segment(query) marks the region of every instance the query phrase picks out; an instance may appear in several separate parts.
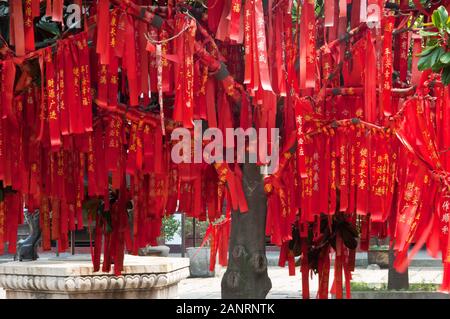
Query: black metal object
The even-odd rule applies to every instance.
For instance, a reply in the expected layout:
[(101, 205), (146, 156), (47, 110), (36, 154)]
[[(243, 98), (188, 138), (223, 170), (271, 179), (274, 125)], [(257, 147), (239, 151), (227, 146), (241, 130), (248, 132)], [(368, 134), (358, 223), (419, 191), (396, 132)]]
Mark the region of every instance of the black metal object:
[(23, 260), (29, 261), (38, 259), (37, 249), (39, 241), (41, 238), (41, 231), (39, 223), (39, 210), (37, 210), (33, 213), (31, 213), (27, 210), (23, 213), (25, 214), (25, 218), (30, 230), (28, 237), (17, 242), (17, 251), (14, 260), (24, 261)]

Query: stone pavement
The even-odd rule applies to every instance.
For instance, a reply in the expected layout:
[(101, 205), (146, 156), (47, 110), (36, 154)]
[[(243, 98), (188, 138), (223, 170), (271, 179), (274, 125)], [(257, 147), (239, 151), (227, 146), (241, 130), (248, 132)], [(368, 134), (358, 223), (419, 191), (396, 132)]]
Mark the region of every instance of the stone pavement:
[[(216, 269), (216, 276), (211, 278), (188, 278), (181, 281), (179, 285), (179, 298), (192, 299), (220, 298), (221, 281), (225, 268), (218, 266)], [(283, 268), (276, 266), (269, 266), (268, 272), (272, 282), (272, 288), (268, 295), (268, 298), (280, 299), (283, 298), (301, 298), (301, 276), (297, 266), (295, 276), (289, 276), (287, 267)], [(436, 261), (440, 264), (440, 260), (436, 260), (432, 260), (425, 252), (420, 252), (413, 260), (422, 260), (427, 262), (424, 266), (419, 265), (415, 267), (413, 263), (409, 270), (409, 279), (410, 283), (419, 283), (440, 284), (442, 280), (442, 266), (437, 267), (433, 266)], [(388, 274), (388, 269), (367, 269), (358, 265), (353, 274), (352, 282), (362, 282), (375, 287), (381, 284), (387, 284)], [(318, 283), (316, 275), (310, 281), (311, 298), (316, 295)], [(0, 257), (0, 263), (11, 261), (13, 256), (4, 255)], [(0, 287), (0, 299), (4, 299), (5, 295), (4, 291)], [(54, 257), (54, 254), (42, 253), (41, 258), (49, 257), (50, 255)], [(333, 269), (330, 270), (330, 287), (333, 279)], [(66, 253), (59, 255), (63, 258), (70, 258), (70, 254)], [(275, 252), (271, 257), (275, 260)], [(365, 256), (361, 255), (361, 259)]]
[[(215, 277), (207, 278), (188, 278), (181, 281), (179, 285), (179, 294), (180, 298), (191, 299), (215, 299), (220, 298), (220, 294), (221, 280), (225, 269), (218, 270)], [(282, 268), (273, 266), (268, 268), (268, 273), (272, 283), (272, 288), (267, 297), (267, 298), (272, 299), (301, 298), (301, 276), (297, 267), (295, 276), (288, 276), (288, 268)], [(354, 269), (352, 282), (356, 282), (367, 283), (369, 287), (383, 284), (387, 284), (388, 276), (388, 269)], [(409, 283), (419, 283), (440, 284), (442, 280), (442, 268), (421, 268), (409, 267)], [(312, 280), (310, 280), (310, 289), (312, 298), (316, 296), (318, 284), (317, 276), (313, 276)], [(330, 288), (333, 278), (333, 270), (330, 271)]]
[[(221, 280), (225, 269), (217, 269), (215, 277), (207, 278), (188, 278), (181, 281), (179, 285), (179, 298), (184, 299), (220, 299)], [(295, 276), (288, 276), (288, 268), (273, 267), (269, 267), (268, 272), (272, 282), (272, 288), (267, 297), (269, 299), (297, 299), (301, 298), (301, 276), (298, 270)], [(409, 279), (410, 283), (427, 283), (440, 284), (442, 279), (442, 269), (438, 268), (413, 268), (409, 267)], [(356, 269), (353, 275), (352, 282), (362, 282), (366, 283), (370, 286), (377, 286), (383, 283), (387, 283), (388, 274), (388, 270)], [(313, 280), (310, 280), (311, 297), (314, 297), (317, 291), (317, 276), (313, 276)], [(4, 290), (0, 288), (0, 299), (5, 299), (5, 294)], [(330, 286), (333, 278), (333, 270), (330, 273)]]

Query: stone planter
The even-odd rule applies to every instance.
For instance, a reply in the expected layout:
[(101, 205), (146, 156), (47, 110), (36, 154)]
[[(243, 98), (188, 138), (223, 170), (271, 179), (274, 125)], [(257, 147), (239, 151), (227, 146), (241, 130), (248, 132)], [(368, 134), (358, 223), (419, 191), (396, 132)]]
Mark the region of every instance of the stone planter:
[(190, 277), (215, 277), (215, 271), (209, 271), (210, 263), (210, 247), (204, 247), (200, 248), (196, 247), (190, 247), (186, 249), (187, 255), (189, 257), (190, 263), (189, 270), (190, 268)]
[(373, 264), (377, 264), (382, 269), (388, 269), (389, 267), (389, 250), (387, 249), (376, 249), (370, 250), (369, 248), (368, 255), (368, 263), (369, 265)]
[(5, 289), (7, 299), (123, 299), (127, 298), (140, 299), (178, 298), (178, 283), (189, 275), (189, 260), (185, 258), (178, 258), (142, 257), (125, 255), (124, 268), (121, 276), (115, 276), (109, 273), (93, 272), (93, 266), (89, 255), (80, 255), (70, 258), (43, 258), (36, 261), (26, 262), (12, 262), (0, 264), (0, 286)]

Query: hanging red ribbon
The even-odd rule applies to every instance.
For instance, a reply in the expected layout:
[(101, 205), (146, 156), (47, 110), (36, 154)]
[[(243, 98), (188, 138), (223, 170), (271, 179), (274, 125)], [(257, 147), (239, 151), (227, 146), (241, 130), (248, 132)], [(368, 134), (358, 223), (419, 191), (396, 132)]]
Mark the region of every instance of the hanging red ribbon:
[(394, 29), (395, 16), (389, 16), (384, 19), (384, 33), (383, 42), (382, 65), (383, 72), (382, 79), (383, 83), (382, 94), (382, 108), (384, 116), (389, 116), (393, 114), (391, 97), (392, 87), (392, 77), (393, 65), (392, 42), (392, 33)]
[(377, 69), (375, 50), (370, 32), (367, 32), (366, 41), (366, 51), (365, 62), (366, 64), (364, 80), (364, 90), (365, 94), (364, 98), (365, 106), (364, 115), (366, 120), (372, 123), (375, 122), (377, 114), (376, 113), (376, 101), (377, 103), (376, 94), (376, 75)]
[(60, 128), (60, 124), (59, 111), (57, 105), (57, 99), (58, 95), (56, 79), (54, 66), (52, 58), (52, 53), (50, 48), (45, 51), (45, 77), (46, 81), (47, 103), (50, 138), (51, 145), (53, 151), (57, 151), (61, 147)]
[(11, 25), (10, 30), (10, 40), (11, 44), (15, 46), (15, 52), (17, 56), (21, 56), (25, 55), (25, 41), (24, 24), (23, 13), (22, 0), (12, 0), (10, 8), (11, 11), (10, 18)]
[(296, 123), (297, 145), (296, 151), (297, 163), (297, 171), (300, 178), (307, 178), (306, 172), (305, 155), (304, 145), (305, 141), (305, 137), (303, 131), (303, 108), (302, 103), (306, 103), (301, 100), (297, 100), (295, 103), (295, 115)]
[(256, 45), (257, 53), (258, 69), (259, 67), (261, 85), (262, 89), (266, 91), (272, 91), (269, 72), (268, 61), (267, 46), (265, 30), (265, 24), (263, 8), (262, 4), (262, 0), (253, 0), (254, 4), (254, 30), (256, 37), (254, 41)]
[(315, 88), (316, 55), (315, 16), (315, 6), (314, 1), (308, 0), (304, 2), (302, 9), (300, 28), (301, 32), (300, 39), (300, 72), (299, 83), (301, 89), (308, 88)]

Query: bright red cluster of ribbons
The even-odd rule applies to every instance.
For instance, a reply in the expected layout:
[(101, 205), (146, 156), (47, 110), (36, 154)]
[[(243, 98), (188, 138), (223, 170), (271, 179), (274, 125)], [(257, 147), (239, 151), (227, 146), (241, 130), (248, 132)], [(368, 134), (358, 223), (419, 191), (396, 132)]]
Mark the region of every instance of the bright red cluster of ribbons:
[[(202, 27), (197, 28), (193, 18), (180, 13), (163, 23), (158, 22), (160, 17), (148, 12), (143, 22), (136, 13), (137, 6), (133, 2), (99, 1), (98, 5), (90, 8), (89, 15), (97, 17), (96, 28), (92, 28), (92, 19), (85, 19), (84, 30), (37, 51), (28, 47), (26, 51), (8, 50), (1, 61), (1, 129), (0, 176), (4, 197), (0, 211), (1, 245), (9, 241), (9, 253), (15, 253), (18, 224), (23, 222), (23, 205), (31, 211), (39, 210), (43, 235), (43, 250), (51, 250), (51, 240), (57, 240), (59, 252), (68, 249), (68, 231), (82, 228), (86, 219), (90, 230), (95, 221), (95, 246), (92, 251), (95, 270), (110, 271), (112, 263), (116, 274), (121, 273), (124, 251), (137, 254), (138, 248), (155, 243), (160, 234), (162, 216), (178, 210), (198, 219), (214, 221), (222, 216), (222, 208), (246, 211), (247, 205), (240, 181), (240, 170), (224, 163), (213, 166), (205, 164), (174, 164), (170, 159), (171, 142), (165, 134), (177, 126), (174, 119), (187, 128), (192, 128), (193, 119), (208, 119), (211, 126), (232, 127), (232, 101), (240, 98), (239, 89), (221, 61), (222, 57), (216, 44)], [(152, 103), (156, 93), (168, 108), (163, 110), (163, 102), (156, 114), (141, 110)], [(223, 237), (220, 262), (226, 264), (228, 230), (224, 229), (214, 243)], [(59, 22), (57, 2), (53, 0), (53, 9), (45, 13)], [(209, 43), (204, 46), (195, 38), (198, 33)], [(133, 209), (131, 229), (127, 209)], [(87, 43), (93, 40), (95, 44), (91, 49)], [(102, 268), (99, 260), (104, 253)], [(178, 35), (172, 40), (173, 31)]]

